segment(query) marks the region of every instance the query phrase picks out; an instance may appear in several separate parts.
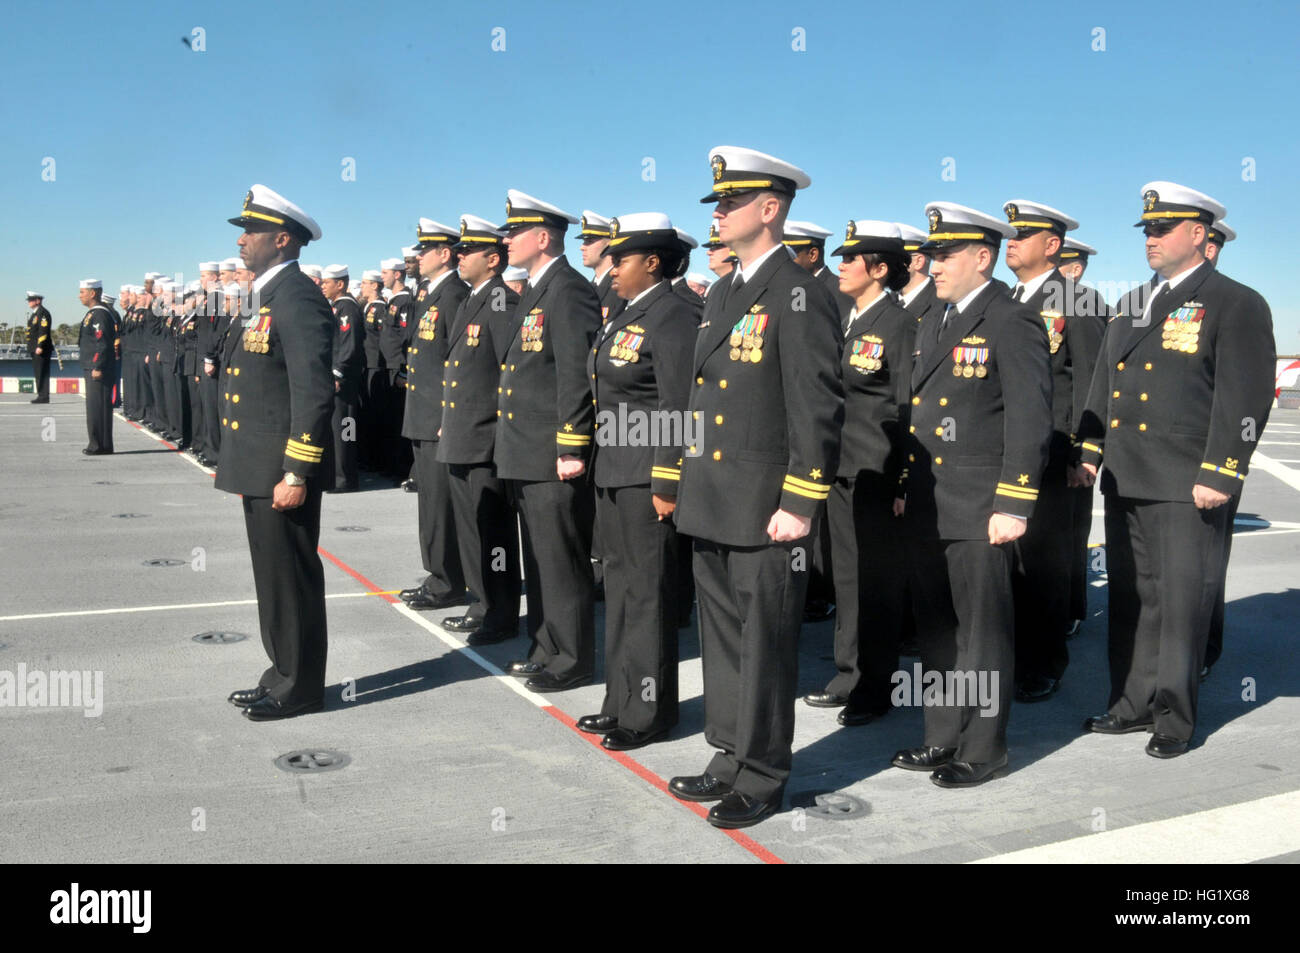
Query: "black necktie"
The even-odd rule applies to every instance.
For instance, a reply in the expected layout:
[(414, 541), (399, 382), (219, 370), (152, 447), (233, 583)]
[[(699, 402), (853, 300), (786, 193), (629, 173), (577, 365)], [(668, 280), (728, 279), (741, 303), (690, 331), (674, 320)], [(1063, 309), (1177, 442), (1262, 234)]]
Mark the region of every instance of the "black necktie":
[(1025, 287), (1022, 283), (1018, 283), (1013, 294), (1013, 300), (1020, 303), (1023, 299)]
[(954, 305), (948, 304), (945, 308), (940, 328), (941, 333), (948, 325), (950, 315), (955, 311)]

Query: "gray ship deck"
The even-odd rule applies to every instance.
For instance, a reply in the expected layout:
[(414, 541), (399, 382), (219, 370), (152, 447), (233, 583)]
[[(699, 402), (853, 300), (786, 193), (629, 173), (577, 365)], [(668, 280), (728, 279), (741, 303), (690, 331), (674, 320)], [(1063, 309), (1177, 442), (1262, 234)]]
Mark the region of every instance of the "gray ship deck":
[[(56, 395), (44, 408), (13, 398), (0, 401), (0, 438), (5, 448), (0, 565), (6, 596), (0, 615), (0, 671), (102, 671), (103, 714), (87, 718), (79, 708), (0, 707), (0, 856), (9, 862), (458, 861), (792, 862), (1151, 861), (1192, 862), (1294, 860), (1300, 857), (1300, 624), (1300, 411), (1275, 411), (1245, 489), (1233, 552), (1225, 655), (1202, 690), (1195, 748), (1185, 757), (1163, 763), (1142, 753), (1146, 735), (1084, 736), (1081, 719), (1105, 708), (1105, 577), (1092, 576), (1090, 619), (1070, 645), (1072, 660), (1060, 693), (1047, 703), (1016, 708), (1010, 724), (1011, 774), (972, 791), (942, 791), (921, 775), (888, 768), (893, 751), (921, 741), (921, 712), (905, 707), (869, 727), (838, 729), (834, 712), (798, 706), (795, 765), (784, 812), (741, 834), (720, 833), (663, 789), (668, 776), (699, 771), (706, 764), (697, 631), (682, 631), (682, 722), (668, 741), (625, 755), (609, 755), (571, 723), (600, 707), (601, 685), (536, 697), (499, 671), (526, 640), (473, 650), (435, 624), (444, 613), (413, 613), (384, 594), (418, 581), (414, 496), (388, 488), (325, 499), (322, 537), (329, 603), (330, 652), (326, 711), (280, 723), (249, 724), (224, 699), (229, 690), (252, 685), (264, 664), (239, 500), (212, 490), (210, 474), (118, 417), (115, 456), (87, 459), (82, 398)], [(800, 692), (822, 688), (830, 674), (830, 623), (805, 628), (801, 642)], [(322, 748), (343, 751), (353, 760), (341, 770), (294, 777), (272, 763), (287, 751)], [(197, 644), (191, 636), (209, 630), (247, 632), (252, 638), (229, 644)], [(817, 794), (850, 794), (854, 800), (817, 805)]]

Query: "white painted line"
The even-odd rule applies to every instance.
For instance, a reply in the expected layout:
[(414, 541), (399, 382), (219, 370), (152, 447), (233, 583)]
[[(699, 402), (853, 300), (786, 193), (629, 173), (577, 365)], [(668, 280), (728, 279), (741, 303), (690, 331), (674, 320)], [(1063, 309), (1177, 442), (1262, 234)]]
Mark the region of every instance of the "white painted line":
[(1060, 863), (1128, 863), (1235, 864), (1246, 863), (1300, 850), (1300, 792), (1289, 792), (1256, 800), (1064, 840), (976, 861), (981, 864)]
[(524, 687), (523, 680), (506, 674), (499, 668), (467, 645), (424, 617), (421, 613), (403, 604), (391, 604), (398, 613), (430, 632), (451, 649), (460, 653), (490, 674), (493, 678), (507, 687), (539, 708), (548, 708), (553, 706), (546, 696), (531, 691)]
[(1300, 471), (1290, 469), (1279, 462), (1258, 451), (1252, 455), (1251, 464), (1253, 470), (1257, 469), (1273, 476), (1294, 489), (1300, 492)]
[(0, 417), (7, 418), (13, 418), (30, 420), (38, 422), (45, 417), (68, 418), (73, 418), (84, 419), (84, 414), (53, 414), (47, 413), (15, 414), (9, 414), (0, 414)]
[[(257, 599), (243, 599), (200, 603), (174, 604), (71, 611), (63, 611), (0, 616), (0, 622), (9, 622), (58, 618), (138, 613), (223, 607), (245, 605), (257, 605)], [(377, 594), (364, 591), (326, 594), (325, 599), (348, 599), (372, 596)]]
[(1300, 446), (1300, 441), (1273, 440), (1260, 440), (1258, 445), (1296, 446)]

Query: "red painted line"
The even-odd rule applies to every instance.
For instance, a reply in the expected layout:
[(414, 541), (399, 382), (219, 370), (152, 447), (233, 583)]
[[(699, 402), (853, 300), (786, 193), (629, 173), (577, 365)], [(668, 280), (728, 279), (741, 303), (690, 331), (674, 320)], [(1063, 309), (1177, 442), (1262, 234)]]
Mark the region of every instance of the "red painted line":
[[(599, 736), (581, 731), (577, 728), (575, 719), (554, 706), (546, 706), (542, 710), (564, 724), (572, 731), (599, 751), (625, 767), (644, 781), (672, 798), (676, 802), (702, 818), (707, 817), (708, 808), (699, 803), (680, 800), (672, 796), (665, 780), (623, 752), (610, 751), (601, 746)], [(764, 863), (784, 865), (785, 861), (739, 830), (717, 829)]]
[(338, 568), (353, 578), (371, 593), (376, 594), (389, 603), (396, 604), (400, 601), (397, 597), (390, 594), (372, 581), (343, 562), (337, 557), (322, 548), (318, 547), (318, 553)]

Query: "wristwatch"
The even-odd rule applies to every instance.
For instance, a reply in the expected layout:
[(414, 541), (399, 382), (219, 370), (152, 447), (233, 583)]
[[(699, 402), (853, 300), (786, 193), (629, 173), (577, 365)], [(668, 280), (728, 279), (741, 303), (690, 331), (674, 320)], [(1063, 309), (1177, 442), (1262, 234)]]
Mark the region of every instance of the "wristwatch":
[(305, 478), (289, 471), (284, 474), (284, 482), (290, 487), (304, 486), (307, 482)]

